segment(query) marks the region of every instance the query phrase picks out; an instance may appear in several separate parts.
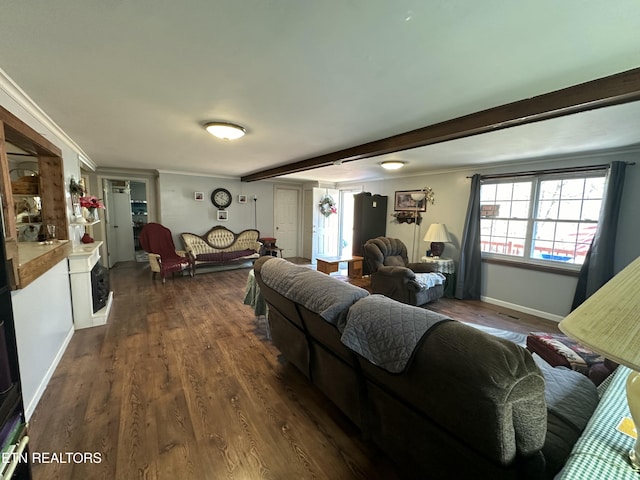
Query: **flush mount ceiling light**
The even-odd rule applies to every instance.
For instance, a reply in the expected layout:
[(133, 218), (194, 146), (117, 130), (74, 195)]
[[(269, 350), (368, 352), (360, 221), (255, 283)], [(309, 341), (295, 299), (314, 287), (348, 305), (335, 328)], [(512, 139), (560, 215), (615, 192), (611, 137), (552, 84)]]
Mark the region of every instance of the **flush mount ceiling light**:
[(404, 166), (406, 162), (394, 160), (392, 161), (385, 161), (380, 163), (380, 164), (384, 169), (391, 170), (396, 170)]
[(244, 136), (246, 132), (245, 128), (239, 125), (225, 122), (209, 122), (204, 125), (204, 127), (207, 131), (218, 138), (225, 140), (234, 140)]

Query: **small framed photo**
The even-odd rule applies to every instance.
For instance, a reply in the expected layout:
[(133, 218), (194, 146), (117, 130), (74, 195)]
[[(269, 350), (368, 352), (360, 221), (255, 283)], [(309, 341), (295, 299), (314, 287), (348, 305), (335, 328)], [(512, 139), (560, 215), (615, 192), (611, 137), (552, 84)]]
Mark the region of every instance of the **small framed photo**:
[(228, 212), (224, 210), (218, 210), (217, 213), (217, 220), (220, 221), (227, 221), (228, 219)]
[(204, 193), (202, 192), (194, 192), (194, 199), (197, 201), (203, 201), (204, 199)]
[(238, 195), (238, 202), (239, 204), (243, 204), (247, 203), (247, 195), (246, 195), (240, 194), (242, 195)]
[[(426, 212), (426, 199), (423, 192), (419, 190), (413, 191), (396, 191), (395, 194), (394, 211), (407, 211)], [(423, 198), (417, 201), (412, 198), (412, 194), (423, 194)]]

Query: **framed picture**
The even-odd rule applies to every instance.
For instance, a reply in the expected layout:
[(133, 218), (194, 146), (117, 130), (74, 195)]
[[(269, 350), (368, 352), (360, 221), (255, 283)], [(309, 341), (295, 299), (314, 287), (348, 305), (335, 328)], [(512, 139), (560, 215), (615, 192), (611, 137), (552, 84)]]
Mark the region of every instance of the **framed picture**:
[(228, 219), (228, 212), (224, 210), (218, 210), (217, 213), (217, 220), (220, 221), (227, 221)]
[(240, 194), (242, 195), (238, 195), (238, 203), (241, 204), (247, 203), (247, 195)]
[(412, 198), (411, 194), (422, 194), (424, 197), (424, 192), (421, 190), (415, 190), (411, 191), (395, 191), (394, 211), (407, 211), (426, 212), (426, 198), (417, 201)]
[(202, 192), (194, 192), (194, 199), (197, 201), (203, 201), (204, 199), (204, 193)]

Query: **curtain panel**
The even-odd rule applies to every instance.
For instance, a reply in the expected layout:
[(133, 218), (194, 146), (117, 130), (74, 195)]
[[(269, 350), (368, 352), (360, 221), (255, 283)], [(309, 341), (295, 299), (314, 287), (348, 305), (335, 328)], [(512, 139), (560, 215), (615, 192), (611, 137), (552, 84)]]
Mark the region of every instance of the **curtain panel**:
[(481, 291), (481, 259), (480, 236), (480, 192), (481, 178), (480, 174), (474, 174), (471, 180), (471, 188), (467, 212), (461, 244), (460, 259), (456, 282), (455, 297), (459, 299), (471, 299), (476, 300), (480, 299)]
[(607, 176), (606, 184), (598, 221), (598, 227), (584, 262), (581, 268), (571, 310), (575, 309), (597, 290), (614, 276), (614, 261), (618, 219), (620, 209), (626, 169), (626, 162), (615, 161), (611, 163)]

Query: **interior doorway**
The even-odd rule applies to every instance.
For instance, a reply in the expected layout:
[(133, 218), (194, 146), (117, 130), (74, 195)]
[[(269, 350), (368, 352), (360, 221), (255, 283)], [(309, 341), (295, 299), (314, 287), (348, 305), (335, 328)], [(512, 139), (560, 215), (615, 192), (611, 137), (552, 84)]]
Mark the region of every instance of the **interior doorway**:
[(103, 187), (105, 206), (105, 223), (107, 243), (108, 259), (108, 265), (111, 269), (116, 263), (135, 260), (134, 235), (134, 226), (132, 210), (131, 190), (130, 181), (126, 180), (107, 179), (103, 179)]
[(354, 223), (354, 194), (360, 193), (362, 189), (357, 189), (353, 190), (340, 190), (340, 202), (341, 208), (339, 209), (340, 221), (340, 256), (351, 256), (352, 254)]
[(275, 228), (274, 237), (276, 237), (278, 247), (282, 248), (282, 257), (298, 257), (299, 219), (299, 189), (295, 189), (283, 187), (276, 187), (275, 196), (275, 215), (274, 222)]

